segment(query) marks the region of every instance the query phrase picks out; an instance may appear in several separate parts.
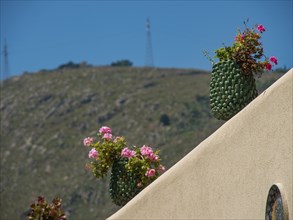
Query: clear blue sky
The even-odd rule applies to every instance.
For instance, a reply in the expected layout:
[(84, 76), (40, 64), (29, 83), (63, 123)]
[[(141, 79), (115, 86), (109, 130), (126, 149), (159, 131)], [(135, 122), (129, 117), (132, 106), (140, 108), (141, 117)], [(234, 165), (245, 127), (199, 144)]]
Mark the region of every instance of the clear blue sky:
[(264, 47), (264, 51), (267, 56), (276, 56), (279, 60), (279, 67), (292, 68), (292, 0), (288, 1), (279, 0), (275, 1), (212, 1), (206, 0), (200, 1), (92, 1), (1, 1), (1, 72), (3, 67), (3, 52), (4, 38), (8, 45), (8, 56), (10, 75), (21, 75), (24, 71), (35, 72), (41, 69), (53, 69), (69, 61), (77, 63), (84, 61), (93, 65), (108, 65), (112, 62), (122, 59), (130, 59), (136, 67), (145, 65), (146, 32), (145, 24), (148, 16), (151, 22), (151, 28), (154, 65), (158, 67), (196, 68), (210, 70), (212, 65), (202, 54), (202, 50), (208, 50), (211, 54), (224, 43), (231, 46), (238, 27), (243, 28), (243, 21), (249, 18), (251, 27), (255, 24), (263, 24), (266, 29), (262, 40)]

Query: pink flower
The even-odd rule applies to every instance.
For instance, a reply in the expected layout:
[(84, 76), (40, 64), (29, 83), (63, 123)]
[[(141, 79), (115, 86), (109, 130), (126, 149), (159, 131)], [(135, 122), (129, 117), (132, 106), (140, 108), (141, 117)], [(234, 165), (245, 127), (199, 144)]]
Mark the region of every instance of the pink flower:
[(103, 137), (103, 138), (107, 140), (111, 140), (112, 138), (112, 134), (110, 133), (105, 133)]
[(262, 34), (265, 30), (265, 29), (263, 25), (258, 25), (257, 27), (258, 31), (260, 31)]
[(155, 169), (149, 169), (145, 174), (145, 176), (149, 177), (153, 177), (155, 174)]
[(159, 159), (159, 156), (154, 153), (152, 148), (145, 145), (142, 146), (144, 147), (141, 147), (140, 151), (143, 156), (145, 156), (151, 160), (156, 161)]
[(153, 153), (149, 153), (151, 154), (147, 155), (148, 158), (154, 161), (157, 161), (159, 158), (159, 156)]
[(266, 63), (265, 66), (266, 69), (270, 71), (271, 69), (272, 71), (272, 65), (270, 63)]
[(274, 56), (272, 56), (272, 58), (271, 56), (269, 60), (276, 65), (278, 64), (278, 61), (276, 57)]
[(136, 152), (127, 148), (126, 146), (122, 151), (121, 154), (121, 156), (129, 159), (135, 156), (136, 154)]
[(149, 156), (152, 152), (153, 154), (153, 152), (152, 148), (145, 145), (143, 145), (140, 150), (141, 154), (144, 156)]
[(88, 137), (84, 139), (83, 142), (84, 146), (90, 146), (93, 142), (93, 138), (89, 137)]
[(88, 156), (90, 157), (88, 158), (97, 158), (99, 154), (98, 153), (93, 147), (89, 152)]
[(111, 129), (110, 128), (106, 126), (102, 126), (99, 130), (99, 133), (102, 134), (111, 133)]
[(161, 174), (165, 172), (166, 168), (162, 165), (160, 165), (158, 169), (158, 172)]

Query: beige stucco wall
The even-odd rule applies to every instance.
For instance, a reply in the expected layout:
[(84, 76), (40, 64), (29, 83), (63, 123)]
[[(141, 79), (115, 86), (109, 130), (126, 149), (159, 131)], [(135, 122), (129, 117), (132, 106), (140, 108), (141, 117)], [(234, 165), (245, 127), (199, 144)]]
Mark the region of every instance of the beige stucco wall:
[(281, 78), (240, 112), (199, 145), (186, 156), (116, 213), (109, 219), (265, 219), (265, 209), (268, 192), (272, 184), (281, 182), (288, 205), (289, 219), (293, 219), (292, 168), (292, 136), (293, 132), (292, 127), (293, 120), (292, 116), (293, 82), (293, 73), (292, 69)]

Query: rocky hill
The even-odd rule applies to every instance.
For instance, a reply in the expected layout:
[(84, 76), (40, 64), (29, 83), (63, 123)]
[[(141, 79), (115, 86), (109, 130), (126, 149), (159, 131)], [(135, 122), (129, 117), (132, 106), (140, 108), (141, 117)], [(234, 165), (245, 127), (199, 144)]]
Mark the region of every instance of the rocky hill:
[[(1, 89), (0, 115), (1, 119), (1, 219), (19, 219), (28, 209), (30, 204), (40, 195), (45, 196), (50, 202), (56, 195), (63, 199), (63, 209), (67, 211), (69, 219), (104, 219), (120, 208), (111, 203), (108, 192), (109, 177), (98, 181), (84, 168), (87, 158), (88, 149), (82, 146), (83, 137), (95, 136), (99, 128), (104, 125), (110, 126), (114, 135), (125, 136), (130, 144), (139, 146), (146, 144), (161, 150), (162, 161), (168, 169), (224, 123), (213, 118), (210, 112), (209, 103), (209, 88), (210, 74), (205, 71), (190, 69), (172, 69), (121, 67), (81, 67), (73, 69), (68, 68), (21, 75), (5, 80)], [(279, 78), (283, 73), (263, 74), (257, 81), (258, 90), (262, 91)]]

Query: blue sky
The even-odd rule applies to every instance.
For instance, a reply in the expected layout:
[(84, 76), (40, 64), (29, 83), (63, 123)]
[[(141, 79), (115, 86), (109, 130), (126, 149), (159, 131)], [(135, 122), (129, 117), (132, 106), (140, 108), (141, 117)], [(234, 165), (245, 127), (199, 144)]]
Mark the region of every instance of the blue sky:
[(95, 1), (5, 1), (1, 0), (1, 70), (3, 73), (3, 52), (4, 38), (7, 42), (9, 67), (10, 75), (19, 75), (25, 71), (35, 72), (41, 69), (52, 69), (70, 61), (77, 63), (84, 61), (93, 65), (108, 65), (112, 62), (123, 59), (130, 59), (137, 66), (145, 66), (146, 31), (145, 24), (148, 16), (151, 22), (151, 31), (154, 65), (160, 67), (195, 68), (211, 70), (211, 63), (203, 56), (202, 51), (207, 49), (212, 55), (214, 50), (222, 46), (222, 42), (231, 46), (238, 27), (243, 28), (243, 21), (249, 18), (249, 25), (262, 24), (267, 28), (262, 39), (264, 47), (264, 53), (268, 56), (276, 56), (279, 60), (279, 67), (292, 68), (292, 0), (288, 1), (279, 0), (275, 1), (190, 1)]

